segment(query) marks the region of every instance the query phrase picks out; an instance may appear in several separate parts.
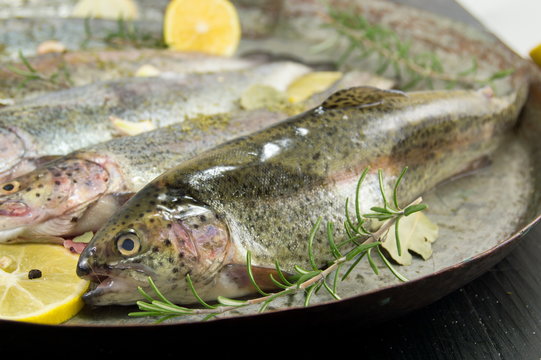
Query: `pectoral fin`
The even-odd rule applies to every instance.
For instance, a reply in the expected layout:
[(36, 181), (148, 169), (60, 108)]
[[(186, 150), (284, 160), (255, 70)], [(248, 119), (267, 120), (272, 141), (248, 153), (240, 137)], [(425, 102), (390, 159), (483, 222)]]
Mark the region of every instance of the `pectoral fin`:
[[(252, 282), (248, 273), (246, 264), (230, 264), (223, 267), (220, 274), (221, 285), (225, 288), (229, 290), (225, 292), (236, 296), (239, 294), (252, 294), (258, 292)], [(270, 291), (278, 289), (278, 286), (272, 281), (272, 277), (276, 280), (280, 281), (280, 276), (275, 268), (261, 267), (252, 265), (251, 270), (252, 275), (255, 282), (260, 289), (264, 291)], [(286, 276), (289, 274), (283, 274)]]

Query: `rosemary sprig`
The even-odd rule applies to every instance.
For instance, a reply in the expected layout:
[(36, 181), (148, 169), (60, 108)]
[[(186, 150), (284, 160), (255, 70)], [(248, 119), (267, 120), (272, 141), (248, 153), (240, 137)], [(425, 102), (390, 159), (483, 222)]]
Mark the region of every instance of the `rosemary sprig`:
[(110, 46), (115, 48), (128, 46), (136, 48), (166, 48), (166, 45), (162, 37), (156, 35), (150, 32), (146, 32), (139, 29), (134, 22), (128, 21), (121, 17), (117, 19), (117, 28), (103, 36), (98, 36), (94, 34), (91, 18), (85, 18), (84, 25), (85, 38), (80, 45), (81, 48), (86, 49), (91, 41), (95, 40), (96, 41), (103, 42)]
[[(154, 316), (159, 318), (158, 323), (172, 317), (186, 315), (204, 315), (206, 319), (212, 318), (228, 311), (251, 305), (259, 305), (259, 312), (266, 311), (271, 303), (278, 298), (304, 291), (305, 298), (304, 305), (308, 306), (314, 294), (322, 288), (335, 299), (340, 299), (337, 289), (339, 282), (345, 279), (365, 256), (368, 260), (369, 264), (375, 273), (380, 274), (372, 254), (373, 249), (385, 266), (401, 281), (408, 280), (396, 270), (382, 252), (380, 247), (382, 241), (392, 226), (398, 231), (399, 221), (402, 217), (424, 210), (427, 206), (421, 203), (423, 198), (418, 198), (404, 208), (399, 207), (397, 192), (400, 184), (407, 170), (406, 166), (398, 177), (393, 188), (392, 205), (388, 200), (384, 188), (382, 170), (377, 171), (383, 207), (371, 207), (371, 213), (362, 214), (360, 210), (360, 188), (368, 173), (369, 169), (365, 169), (357, 183), (355, 198), (355, 224), (348, 210), (349, 199), (346, 200), (346, 209), (344, 227), (347, 234), (346, 240), (340, 243), (336, 242), (334, 236), (334, 223), (328, 222), (326, 228), (326, 234), (333, 260), (323, 269), (319, 268), (313, 252), (313, 243), (316, 235), (321, 226), (323, 220), (320, 216), (313, 226), (308, 237), (308, 257), (310, 268), (305, 269), (298, 265), (294, 267), (294, 273), (286, 275), (282, 270), (279, 263), (275, 261), (275, 267), (278, 279), (271, 275), (271, 280), (280, 291), (272, 293), (265, 292), (258, 285), (252, 273), (251, 252), (247, 252), (246, 260), (248, 276), (255, 288), (261, 296), (252, 299), (242, 300), (218, 297), (215, 305), (208, 304), (199, 296), (189, 276), (185, 278), (194, 296), (203, 308), (191, 308), (181, 307), (172, 303), (164, 297), (150, 277), (148, 280), (151, 288), (157, 295), (157, 299), (152, 298), (139, 286), (139, 291), (148, 300), (136, 302), (141, 311), (130, 313), (129, 316)], [(366, 229), (366, 223), (372, 218), (383, 222), (376, 231), (372, 232)], [(346, 271), (340, 274), (342, 267), (349, 264)], [(345, 252), (339, 250), (345, 247), (349, 249)], [(400, 250), (399, 238), (397, 236), (397, 244)]]
[(128, 22), (121, 18), (117, 19), (117, 30), (106, 35), (103, 41), (112, 46), (124, 46), (129, 45), (138, 48), (165, 48), (166, 46), (162, 38), (156, 37), (156, 35), (142, 31), (136, 27), (134, 23)]
[[(407, 91), (423, 82), (429, 87), (433, 89), (433, 80), (439, 80), (445, 82), (448, 88), (454, 87), (459, 84), (469, 87), (491, 84), (495, 80), (503, 78), (513, 73), (514, 69), (505, 69), (497, 72), (486, 78), (481, 78), (476, 76), (478, 68), (476, 59), (472, 58), (470, 67), (460, 72), (453, 74), (446, 72), (440, 59), (436, 54), (430, 52), (420, 53), (413, 53), (411, 42), (401, 40), (395, 32), (380, 25), (370, 23), (361, 15), (342, 11), (329, 7), (328, 13), (330, 20), (328, 25), (336, 30), (340, 37), (349, 40), (346, 49), (339, 58), (339, 65), (343, 65), (350, 57), (356, 54), (358, 60), (362, 60), (372, 55), (378, 56), (380, 65), (376, 71), (378, 74), (382, 74), (392, 67), (396, 76), (403, 80), (402, 89)], [(326, 41), (325, 47), (330, 46)]]
[(33, 81), (41, 81), (49, 83), (56, 86), (69, 86), (73, 85), (73, 83), (69, 73), (64, 65), (58, 67), (56, 71), (49, 76), (42, 74), (33, 67), (25, 56), (19, 51), (18, 55), (21, 62), (24, 65), (25, 69), (21, 69), (17, 67), (10, 65), (6, 66), (8, 70), (19, 76), (23, 77), (23, 79), (19, 85), (19, 87), (24, 87), (28, 82)]

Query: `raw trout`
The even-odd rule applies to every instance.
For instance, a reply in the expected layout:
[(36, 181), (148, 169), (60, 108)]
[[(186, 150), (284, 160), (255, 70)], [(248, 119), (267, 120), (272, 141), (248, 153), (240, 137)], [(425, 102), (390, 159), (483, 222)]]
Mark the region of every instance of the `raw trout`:
[[(276, 111), (263, 109), (196, 118), (131, 137), (121, 137), (73, 152), (50, 162), (30, 172), (0, 185), (0, 242), (62, 241), (61, 237), (69, 237), (79, 235), (86, 231), (97, 230), (126, 199), (160, 174), (200, 152), (228, 140), (260, 130), (288, 117), (285, 112), (301, 112), (314, 106), (334, 91), (363, 83), (384, 83), (385, 79), (357, 72), (346, 73), (325, 91), (316, 94), (301, 103), (276, 105)], [(68, 241), (65, 245), (74, 245)], [(393, 83), (387, 82), (387, 87)]]
[[(407, 183), (399, 190), (403, 200), (408, 201), (440, 182), (469, 168), (472, 163), (491, 153), (514, 125), (526, 94), (525, 88), (505, 97), (497, 97), (488, 89), (405, 93), (364, 87), (340, 90), (315, 108), (264, 130), (234, 140), (202, 153), (159, 176), (126, 202), (96, 234), (80, 256), (77, 274), (96, 283), (95, 287), (84, 295), (84, 301), (92, 305), (131, 304), (142, 298), (136, 287), (148, 288), (147, 277), (151, 276), (164, 295), (176, 303), (196, 302), (184, 278), (189, 274), (200, 296), (209, 301), (217, 296), (238, 297), (255, 291), (246, 275), (246, 252), (251, 251), (255, 279), (263, 287), (272, 286), (268, 276), (277, 260), (285, 271), (291, 271), (294, 265), (309, 266), (307, 235), (318, 217), (339, 224), (343, 223), (345, 198), (354, 198), (358, 177), (367, 166), (373, 170), (365, 181), (361, 198), (366, 209), (380, 204), (376, 171), (383, 168), (388, 181), (394, 181), (404, 166), (409, 166)], [(322, 229), (314, 245), (314, 256), (319, 267), (333, 258)], [(345, 234), (339, 231), (337, 241)]]
[(94, 49), (105, 49), (113, 46), (125, 48), (136, 47), (164, 47), (162, 40), (163, 21), (151, 21), (145, 20), (125, 22), (113, 20), (101, 19), (63, 18), (65, 17), (50, 17), (8, 18), (0, 19), (0, 42), (1, 46), (0, 59), (17, 59), (19, 52), (26, 56), (32, 56), (37, 54), (39, 45), (46, 41), (54, 40), (60, 42), (69, 50)]
[(262, 109), (234, 114), (209, 116), (202, 119), (175, 124), (135, 136), (118, 138), (83, 149), (51, 161), (28, 173), (0, 185), (0, 242), (40, 242), (62, 241), (60, 236), (69, 237), (96, 230), (134, 193), (163, 172), (198, 153), (235, 137), (248, 134), (286, 118), (285, 114)]
[(69, 87), (80, 86), (96, 82), (136, 76), (143, 66), (151, 66), (160, 73), (193, 73), (214, 72), (243, 69), (261, 62), (257, 60), (234, 57), (230, 58), (205, 55), (196, 53), (190, 53), (156, 49), (128, 49), (124, 50), (81, 51), (58, 53), (48, 53), (26, 59), (31, 69), (21, 61), (0, 63), (0, 99), (9, 99), (13, 102), (24, 97), (33, 96), (50, 91), (61, 90)]
[(165, 75), (156, 77), (122, 79), (94, 84), (48, 93), (35, 98), (31, 98), (0, 110), (0, 150), (2, 154), (0, 161), (0, 182), (35, 169), (36, 165), (49, 160), (51, 155), (64, 155), (77, 149), (108, 140), (119, 134), (111, 119), (119, 119), (135, 123), (146, 121), (156, 128), (176, 123), (195, 116), (231, 112), (239, 109), (239, 99), (252, 85), (263, 84), (282, 90), (293, 80), (310, 70), (306, 65), (290, 62), (274, 62), (247, 68), (242, 70), (208, 74)]

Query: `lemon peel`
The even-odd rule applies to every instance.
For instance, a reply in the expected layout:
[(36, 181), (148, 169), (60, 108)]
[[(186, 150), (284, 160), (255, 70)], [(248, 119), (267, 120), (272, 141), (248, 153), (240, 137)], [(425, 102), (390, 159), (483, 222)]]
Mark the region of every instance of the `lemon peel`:
[(541, 67), (541, 44), (539, 44), (539, 45), (533, 48), (529, 53), (529, 54), (532, 59), (537, 65)]

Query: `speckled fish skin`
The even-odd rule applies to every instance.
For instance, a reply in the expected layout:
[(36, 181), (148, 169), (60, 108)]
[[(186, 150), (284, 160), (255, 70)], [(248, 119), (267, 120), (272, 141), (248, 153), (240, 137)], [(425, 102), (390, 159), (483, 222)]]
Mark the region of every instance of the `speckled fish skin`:
[[(8, 99), (14, 102), (26, 97), (39, 95), (43, 93), (96, 82), (135, 76), (138, 70), (145, 65), (150, 65), (160, 72), (166, 73), (170, 72), (183, 74), (192, 73), (217, 72), (231, 70), (238, 70), (256, 65), (259, 61), (236, 57), (222, 57), (160, 49), (135, 49), (113, 50), (102, 50), (71, 51), (62, 53), (49, 53), (26, 58), (31, 67), (44, 79), (29, 80), (15, 72), (13, 68), (28, 72), (28, 68), (20, 61), (0, 63), (0, 99)], [(45, 80), (49, 78), (53, 81)]]
[(279, 62), (266, 63), (240, 70), (208, 74), (172, 74), (155, 77), (122, 79), (96, 83), (49, 93), (23, 101), (0, 110), (0, 143), (3, 147), (3, 156), (0, 160), (0, 181), (5, 181), (32, 170), (42, 161), (41, 156), (64, 155), (74, 150), (109, 140), (119, 134), (111, 120), (111, 115), (126, 121), (150, 121), (157, 127), (166, 126), (196, 116), (230, 112), (239, 110), (239, 99), (246, 90), (256, 84), (265, 84), (282, 90), (293, 80), (309, 71), (308, 67), (299, 63)]
[(28, 173), (0, 185), (0, 242), (62, 241), (61, 237), (70, 237), (80, 235), (84, 232), (97, 230), (127, 198), (163, 172), (202, 151), (225, 141), (260, 130), (286, 118), (288, 114), (301, 112), (318, 104), (336, 90), (349, 87), (353, 84), (377, 82), (390, 88), (392, 82), (360, 72), (348, 72), (327, 89), (299, 103), (293, 104), (277, 104), (274, 110), (262, 109), (209, 116), (199, 117), (135, 136), (118, 138), (81, 149), (47, 163)]
[(118, 138), (79, 150), (52, 161), (28, 173), (0, 185), (0, 242), (16, 243), (23, 242), (42, 242), (61, 241), (61, 237), (70, 237), (97, 230), (127, 198), (163, 172), (202, 151), (239, 136), (245, 135), (276, 123), (287, 117), (284, 113), (262, 109), (231, 114), (211, 116), (165, 127), (135, 136)]
[[(93, 305), (130, 304), (141, 298), (135, 286), (147, 287), (146, 277), (151, 276), (161, 291), (175, 303), (189, 303), (195, 301), (184, 279), (189, 274), (200, 296), (211, 300), (219, 295), (232, 297), (254, 292), (245, 274), (246, 252), (251, 251), (254, 273), (267, 273), (277, 260), (283, 269), (290, 272), (294, 265), (308, 266), (307, 235), (319, 216), (337, 224), (343, 223), (345, 199), (354, 197), (356, 182), (365, 167), (371, 168), (361, 195), (365, 207), (380, 205), (376, 171), (381, 167), (389, 181), (394, 181), (404, 166), (410, 166), (405, 184), (400, 190), (401, 198), (407, 201), (438, 183), (466, 169), (475, 161), (491, 152), (514, 124), (525, 97), (525, 90), (503, 98), (496, 97), (487, 89), (476, 91), (443, 91), (402, 93), (362, 87), (337, 92), (320, 106), (262, 131), (228, 142), (195, 157), (168, 171), (147, 185), (126, 203), (95, 235), (80, 257), (77, 271), (80, 276), (101, 283), (83, 296), (86, 302)], [(319, 267), (332, 258), (322, 229), (314, 244), (315, 259)], [(338, 240), (344, 234), (337, 229)]]

